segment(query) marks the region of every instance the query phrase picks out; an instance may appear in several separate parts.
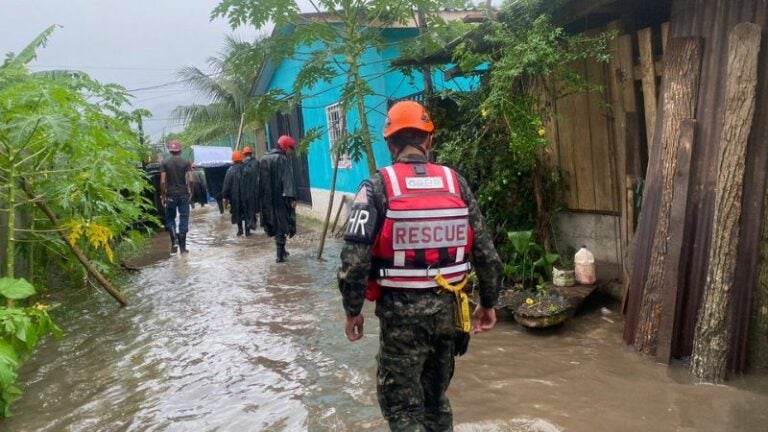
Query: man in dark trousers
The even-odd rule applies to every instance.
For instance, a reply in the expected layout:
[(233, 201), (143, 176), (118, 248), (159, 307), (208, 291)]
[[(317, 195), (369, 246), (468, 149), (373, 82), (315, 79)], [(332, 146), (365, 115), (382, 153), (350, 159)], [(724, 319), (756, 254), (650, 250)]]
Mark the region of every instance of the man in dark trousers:
[(276, 248), (276, 263), (284, 262), (288, 254), (285, 247), (287, 237), (293, 237), (296, 232), (296, 190), (292, 164), (289, 158), (295, 152), (296, 142), (291, 136), (283, 135), (277, 140), (277, 146), (262, 157), (260, 164), (261, 202), (261, 225), (268, 236), (275, 238)]
[[(194, 182), (191, 172), (191, 163), (181, 157), (181, 145), (179, 141), (174, 140), (169, 142), (168, 147), (171, 157), (162, 161), (161, 166), (161, 199), (166, 211), (166, 229), (170, 234), (172, 254), (177, 251), (177, 245), (180, 246), (181, 253), (187, 253), (186, 242), (191, 199), (194, 186)], [(178, 233), (176, 226), (176, 219), (177, 211), (179, 216)]]
[(237, 150), (232, 152), (232, 159), (233, 165), (229, 167), (226, 173), (222, 190), (222, 198), (229, 203), (231, 218), (231, 223), (237, 225), (237, 236), (244, 235), (244, 224), (246, 220), (245, 204), (242, 198), (244, 194), (243, 189), (242, 173), (244, 166), (242, 163), (243, 159), (243, 155), (241, 151)]
[(255, 158), (251, 147), (247, 146), (243, 148), (242, 184), (241, 193), (245, 208), (245, 235), (249, 236), (252, 230), (255, 230), (257, 226), (257, 215), (260, 211), (260, 183), (259, 185), (260, 171), (259, 160)]
[[(466, 180), (450, 168), (430, 163), (428, 157), (434, 126), (425, 108), (412, 100), (394, 104), (388, 113), (384, 134), (395, 164), (384, 168), (362, 183), (354, 200), (345, 231), (338, 282), (346, 315), (345, 334), (351, 342), (363, 337), (364, 318), (361, 312), (365, 298), (376, 301), (375, 312), (380, 321), (380, 347), (378, 356), (377, 389), (380, 408), (392, 431), (453, 431), (452, 412), (446, 392), (454, 372), (454, 356), (466, 353), (470, 332), (490, 331), (497, 322), (494, 307), (500, 282), (501, 262), (492, 242), (491, 235)], [(463, 290), (472, 267), (476, 268), (479, 282), (480, 303), (471, 319), (466, 294)]]

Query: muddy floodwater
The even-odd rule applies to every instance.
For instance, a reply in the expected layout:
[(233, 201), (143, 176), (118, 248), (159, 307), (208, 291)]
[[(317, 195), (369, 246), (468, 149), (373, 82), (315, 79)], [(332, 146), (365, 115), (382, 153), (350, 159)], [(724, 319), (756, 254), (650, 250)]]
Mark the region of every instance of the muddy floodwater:
[[(315, 260), (319, 236), (316, 227), (300, 227), (299, 234), (288, 242), (289, 263), (275, 264), (273, 243), (262, 232), (248, 238), (236, 237), (227, 216), (209, 207), (193, 209), (188, 256), (168, 256), (166, 236), (158, 237), (141, 263), (141, 271), (128, 274), (119, 282), (131, 304), (121, 310), (101, 293), (89, 288), (58, 294), (55, 318), (68, 335), (58, 343), (48, 339), (19, 373), (24, 397), (13, 406), (14, 417), (0, 423), (1, 431), (387, 431), (375, 397), (375, 361), (378, 327), (370, 304), (365, 306), (366, 335), (360, 342), (348, 343), (343, 334), (343, 313), (334, 279), (341, 242), (329, 240), (323, 262)], [(457, 371), (450, 389), (457, 431), (768, 431), (768, 376), (755, 374), (733, 379), (728, 386), (696, 385), (682, 364), (667, 369), (635, 354), (620, 342), (623, 322), (615, 304), (598, 297), (556, 331), (534, 333), (522, 329), (504, 312), (494, 332), (473, 337), (469, 353), (457, 360)]]

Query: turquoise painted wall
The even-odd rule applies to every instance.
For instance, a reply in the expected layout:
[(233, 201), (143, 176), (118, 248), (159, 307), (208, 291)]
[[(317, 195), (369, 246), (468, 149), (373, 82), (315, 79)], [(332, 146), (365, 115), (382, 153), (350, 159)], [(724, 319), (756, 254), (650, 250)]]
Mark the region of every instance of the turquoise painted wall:
[[(382, 33), (388, 44), (381, 52), (371, 49), (364, 53), (360, 71), (375, 94), (366, 97), (365, 102), (369, 127), (372, 135), (374, 154), (378, 168), (391, 164), (391, 157), (381, 134), (383, 129), (386, 116), (387, 100), (400, 98), (423, 91), (423, 82), (421, 73), (414, 73), (411, 78), (396, 70), (391, 70), (389, 62), (399, 55), (398, 42), (418, 35), (417, 29), (388, 29)], [(339, 74), (328, 83), (322, 82), (303, 90), (302, 116), (305, 131), (318, 126), (326, 128), (326, 107), (339, 102), (346, 75), (339, 69)], [(322, 138), (312, 143), (308, 152), (308, 162), (311, 188), (330, 189), (333, 168), (327, 131)], [(298, 73), (308, 54), (324, 48), (322, 44), (316, 43), (312, 45), (300, 48), (294, 58), (283, 60), (277, 67), (266, 90), (281, 89), (290, 93)], [(337, 190), (344, 192), (355, 192), (360, 182), (368, 177), (367, 163), (364, 157), (347, 169), (339, 169), (337, 180)], [(468, 91), (477, 86), (477, 78), (459, 78), (452, 80), (445, 80), (442, 71), (437, 71), (432, 74), (436, 90), (451, 89)], [(360, 128), (358, 111), (355, 107), (347, 113), (347, 126), (350, 131)], [(339, 63), (343, 64), (343, 60), (339, 58)]]

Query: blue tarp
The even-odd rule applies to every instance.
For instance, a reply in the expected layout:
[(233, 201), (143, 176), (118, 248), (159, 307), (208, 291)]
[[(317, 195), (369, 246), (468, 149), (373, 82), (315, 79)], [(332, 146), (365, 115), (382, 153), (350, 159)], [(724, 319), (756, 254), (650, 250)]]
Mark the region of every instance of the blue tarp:
[(230, 147), (209, 146), (193, 145), (192, 149), (194, 157), (194, 162), (198, 167), (208, 168), (226, 166), (231, 164), (231, 159), (232, 151)]

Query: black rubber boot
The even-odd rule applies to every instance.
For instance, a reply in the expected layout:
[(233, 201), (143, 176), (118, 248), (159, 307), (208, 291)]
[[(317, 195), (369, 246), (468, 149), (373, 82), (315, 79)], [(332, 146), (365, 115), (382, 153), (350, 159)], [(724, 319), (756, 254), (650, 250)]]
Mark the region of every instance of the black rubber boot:
[(176, 236), (173, 231), (169, 231), (171, 243), (171, 253), (176, 253), (178, 249), (177, 239)]
[(242, 236), (244, 232), (243, 231), (243, 225), (242, 221), (237, 223), (238, 227), (237, 234), (235, 235), (239, 236)]
[(276, 258), (276, 263), (281, 263), (285, 262), (286, 255), (285, 254), (285, 246), (283, 245), (277, 245)]
[(186, 247), (186, 233), (184, 234), (179, 234), (179, 239), (180, 253), (184, 254), (189, 252)]
[(251, 227), (249, 223), (246, 223), (245, 226), (245, 236), (250, 236), (252, 234), (251, 231)]

